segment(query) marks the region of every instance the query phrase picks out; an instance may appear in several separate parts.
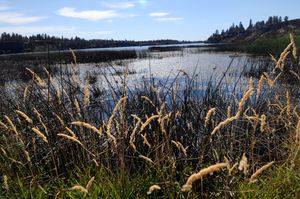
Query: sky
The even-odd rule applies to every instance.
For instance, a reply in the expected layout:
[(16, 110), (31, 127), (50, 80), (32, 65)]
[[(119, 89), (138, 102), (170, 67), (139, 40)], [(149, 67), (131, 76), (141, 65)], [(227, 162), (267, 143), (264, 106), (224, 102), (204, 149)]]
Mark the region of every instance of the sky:
[(300, 18), (300, 0), (287, 0), (283, 1), (275, 0), (167, 0), (47, 0), (0, 0), (0, 32), (13, 32), (25, 35), (29, 35), (43, 33), (56, 36), (73, 37), (77, 36), (87, 39), (149, 40), (160, 39), (192, 40), (194, 41), (205, 40), (217, 29), (221, 30), (226, 29), (233, 23), (237, 24), (241, 21), (247, 28), (250, 19), (254, 21), (265, 20), (270, 16), (287, 16), (291, 19)]

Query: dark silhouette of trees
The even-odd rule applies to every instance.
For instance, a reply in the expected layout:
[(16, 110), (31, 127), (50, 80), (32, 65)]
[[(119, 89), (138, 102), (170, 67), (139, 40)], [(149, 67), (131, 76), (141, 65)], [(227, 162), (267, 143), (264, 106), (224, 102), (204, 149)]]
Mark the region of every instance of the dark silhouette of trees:
[(54, 50), (63, 50), (74, 49), (95, 48), (118, 47), (132, 46), (153, 45), (170, 44), (174, 44), (183, 43), (176, 40), (160, 40), (142, 41), (120, 40), (103, 40), (99, 39), (87, 40), (78, 37), (70, 38), (56, 37), (45, 34), (40, 34), (29, 36), (23, 36), (19, 34), (13, 33), (10, 34), (3, 32), (0, 37), (0, 54), (16, 53), (29, 52), (41, 51)]
[(270, 16), (267, 21), (257, 21), (254, 25), (252, 19), (250, 19), (249, 24), (249, 26), (245, 29), (241, 21), (238, 26), (234, 24), (233, 24), (225, 31), (223, 30), (220, 35), (219, 32), (216, 32), (209, 37), (208, 40), (210, 42), (220, 42), (222, 39), (227, 38), (240, 38), (252, 32), (260, 30), (261, 31), (267, 30), (272, 27), (276, 27), (280, 25), (282, 23), (288, 22), (288, 20), (289, 20), (287, 16), (284, 17), (284, 22), (282, 21), (282, 17), (278, 16)]

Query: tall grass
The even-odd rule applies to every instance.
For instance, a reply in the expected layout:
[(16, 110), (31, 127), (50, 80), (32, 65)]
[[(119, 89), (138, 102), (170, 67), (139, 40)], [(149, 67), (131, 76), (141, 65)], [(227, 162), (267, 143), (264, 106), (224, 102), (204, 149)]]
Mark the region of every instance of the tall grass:
[[(284, 65), (282, 70), (275, 70), (274, 74), (264, 75), (259, 83), (251, 79), (244, 92), (233, 96), (226, 93), (227, 89), (219, 85), (223, 82), (211, 80), (203, 92), (191, 92), (200, 88), (195, 88), (193, 75), (183, 74), (186, 80), (184, 85), (175, 85), (176, 80), (169, 86), (158, 87), (155, 81), (146, 82), (133, 88), (127, 85), (128, 70), (121, 76), (123, 85), (117, 89), (111, 86), (102, 95), (96, 94), (87, 81), (82, 82), (76, 77), (77, 65), (74, 59), (73, 73), (66, 77), (57, 85), (54, 78), (48, 72), (44, 80), (35, 73), (31, 72), (32, 79), (25, 85), (7, 91), (3, 89), (0, 97), (1, 103), (0, 171), (3, 181), (0, 195), (4, 197), (23, 198), (85, 198), (144, 198), (149, 197), (158, 198), (195, 198), (199, 197), (224, 198), (236, 197), (242, 194), (239, 190), (246, 183), (261, 184), (260, 177), (273, 168), (273, 160), (276, 167), (283, 165), (292, 160), (296, 163), (299, 151), (290, 148), (297, 149), (298, 144), (294, 140), (296, 126), (299, 119), (299, 109), (296, 104), (299, 100), (299, 86), (291, 86), (287, 80), (300, 74), (295, 68), (300, 66), (297, 59), (290, 54), (284, 59), (289, 59), (293, 65)], [(46, 81), (47, 85), (43, 85), (39, 82)], [(178, 71), (178, 76), (182, 75), (182, 71)], [(292, 50), (293, 45), (287, 50)]]

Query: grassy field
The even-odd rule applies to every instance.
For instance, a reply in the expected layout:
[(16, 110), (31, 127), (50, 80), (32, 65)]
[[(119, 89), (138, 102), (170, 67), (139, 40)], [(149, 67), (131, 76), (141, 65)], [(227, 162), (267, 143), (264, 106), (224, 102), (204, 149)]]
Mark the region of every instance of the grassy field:
[[(284, 36), (276, 38), (268, 38), (258, 39), (255, 41), (248, 44), (244, 47), (244, 50), (249, 53), (258, 54), (262, 54), (267, 55), (271, 54), (279, 56), (283, 48), (284, 49), (289, 43), (290, 39), (289, 35), (285, 35), (287, 36)], [(300, 40), (300, 36), (295, 36), (294, 38), (298, 48), (299, 50)]]
[[(132, 88), (127, 86), (126, 81), (128, 73), (127, 67), (120, 76), (123, 80), (122, 87), (104, 89), (90, 84), (90, 78), (86, 77), (84, 82), (80, 82), (76, 74), (77, 68), (76, 61), (70, 69), (70, 75), (61, 80), (57, 80), (44, 68), (44, 79), (29, 69), (25, 72), (32, 77), (30, 81), (10, 89), (2, 88), (0, 98), (0, 134), (0, 165), (1, 185), (0, 194), (1, 198), (239, 198), (296, 198), (300, 188), (299, 178), (300, 172), (298, 165), (299, 161), (300, 135), (299, 100), (300, 68), (294, 41), (273, 62), (274, 73), (270, 74), (265, 73), (258, 79), (250, 79), (249, 84), (242, 93), (229, 94), (223, 79), (217, 80), (212, 78), (206, 87), (194, 88), (194, 75), (179, 70), (178, 75), (186, 78), (185, 84), (181, 84), (175, 79), (169, 86), (157, 87), (155, 81), (145, 82)], [(199, 88), (205, 92), (196, 92)]]

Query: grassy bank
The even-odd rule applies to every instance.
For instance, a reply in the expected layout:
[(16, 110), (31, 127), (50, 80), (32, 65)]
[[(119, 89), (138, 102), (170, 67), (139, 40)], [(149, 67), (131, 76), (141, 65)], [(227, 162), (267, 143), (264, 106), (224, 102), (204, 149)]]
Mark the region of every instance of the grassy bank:
[[(109, 89), (90, 85), (90, 78), (86, 77), (82, 83), (76, 75), (77, 65), (71, 66), (69, 75), (63, 81), (54, 79), (44, 68), (45, 80), (31, 70), (26, 71), (32, 78), (28, 83), (7, 89), (2, 88), (0, 98), (0, 134), (0, 174), (2, 178), (0, 196), (4, 198), (187, 198), (219, 198), (256, 197), (266, 193), (287, 197), (295, 193), (283, 188), (278, 182), (283, 178), (291, 181), (296, 180), (298, 170), (296, 165), (299, 161), (298, 153), (300, 133), (299, 112), (299, 61), (295, 54), (286, 52), (295, 50), (293, 42), (276, 61), (274, 74), (263, 74), (259, 80), (250, 79), (247, 87), (240, 93), (237, 88), (232, 95), (228, 93), (228, 85), (223, 81), (230, 76), (225, 73), (222, 79), (211, 78), (206, 87), (195, 83), (195, 75), (179, 71), (177, 77), (184, 76), (185, 80), (181, 85), (176, 79), (168, 84), (161, 86), (155, 80), (130, 87), (126, 83), (128, 72), (126, 67), (120, 77), (123, 81), (121, 87), (115, 87), (108, 81)], [(271, 189), (265, 182), (270, 179), (279, 188)], [(295, 79), (292, 86), (287, 80)], [(299, 185), (294, 185), (292, 190), (297, 190)], [(285, 172), (291, 174), (285, 178)]]
[[(248, 53), (258, 54), (265, 55), (273, 54), (274, 55), (279, 56), (282, 51), (289, 43), (290, 39), (289, 35), (285, 35), (287, 36), (284, 36), (276, 38), (262, 38), (250, 43), (251, 44), (247, 44), (243, 47), (241, 48), (244, 50)], [(297, 45), (298, 50), (300, 46), (300, 36), (295, 36), (294, 38)]]

